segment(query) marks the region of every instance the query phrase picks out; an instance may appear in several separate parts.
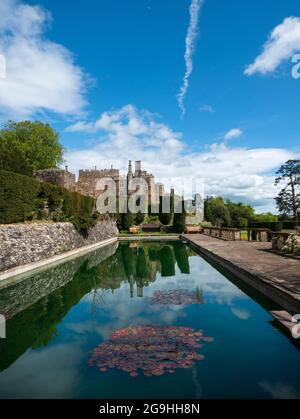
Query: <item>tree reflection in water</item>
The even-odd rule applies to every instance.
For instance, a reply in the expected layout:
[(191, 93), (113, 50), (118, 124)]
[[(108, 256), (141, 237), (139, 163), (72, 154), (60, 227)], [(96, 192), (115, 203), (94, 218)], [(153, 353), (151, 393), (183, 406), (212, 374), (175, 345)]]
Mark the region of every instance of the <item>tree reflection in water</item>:
[[(29, 348), (40, 348), (48, 345), (58, 334), (57, 326), (72, 308), (84, 299), (92, 302), (92, 314), (95, 315), (97, 309), (103, 311), (109, 311), (106, 297), (108, 293), (113, 293), (128, 282), (130, 290), (130, 296), (134, 298), (135, 292), (138, 297), (142, 297), (144, 288), (155, 282), (158, 274), (162, 272), (171, 274), (175, 273), (175, 260), (182, 273), (187, 271), (189, 264), (189, 257), (196, 254), (190, 249), (182, 245), (173, 243), (156, 243), (120, 244), (119, 249), (114, 245), (99, 249), (73, 261), (69, 261), (46, 271), (42, 271), (25, 280), (4, 288), (0, 292), (0, 312), (6, 314), (8, 334), (6, 339), (0, 341), (0, 371), (4, 370), (23, 354)], [(184, 249), (177, 252), (180, 245)]]

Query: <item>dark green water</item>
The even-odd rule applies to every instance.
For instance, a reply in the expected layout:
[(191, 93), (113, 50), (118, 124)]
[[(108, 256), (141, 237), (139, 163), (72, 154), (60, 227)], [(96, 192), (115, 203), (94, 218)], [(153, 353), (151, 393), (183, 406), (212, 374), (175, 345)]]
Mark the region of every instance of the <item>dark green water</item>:
[[(0, 398), (10, 398), (170, 398), (300, 398), (300, 355), (298, 343), (277, 329), (268, 311), (277, 307), (235, 278), (226, 276), (182, 243), (116, 244), (48, 270), (8, 287), (0, 289), (0, 313), (7, 316), (7, 338), (0, 340)], [(129, 373), (111, 367), (105, 373), (88, 363), (93, 349), (105, 342), (110, 342), (113, 348), (112, 333), (124, 328), (131, 333), (137, 333), (142, 347), (137, 344), (133, 345), (138, 355), (131, 359), (127, 347), (122, 346), (117, 360), (112, 358), (112, 364), (121, 361), (127, 363), (142, 362), (150, 364), (146, 332), (148, 325), (152, 331), (159, 331), (159, 340), (164, 339), (171, 327), (185, 327), (203, 331), (204, 336), (214, 338), (213, 342), (206, 343), (195, 351), (205, 357), (184, 368), (184, 358), (179, 348), (172, 352), (172, 362), (176, 364), (171, 374), (168, 370), (158, 376), (145, 376), (141, 370), (136, 378)], [(159, 304), (155, 297), (159, 290), (166, 304)], [(164, 351), (164, 343), (149, 350)]]

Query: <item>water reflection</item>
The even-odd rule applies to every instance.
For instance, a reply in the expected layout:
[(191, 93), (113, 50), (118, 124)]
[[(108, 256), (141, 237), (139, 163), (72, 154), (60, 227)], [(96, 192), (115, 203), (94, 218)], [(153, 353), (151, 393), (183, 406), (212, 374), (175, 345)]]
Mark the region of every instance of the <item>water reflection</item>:
[[(187, 247), (177, 242), (135, 243), (115, 244), (35, 275), (13, 285), (0, 288), (0, 312), (7, 316), (7, 339), (0, 342), (0, 396), (51, 397), (91, 397), (95, 398), (130, 397), (162, 397), (169, 398), (253, 396), (263, 397), (298, 396), (300, 391), (299, 375), (295, 365), (299, 364), (299, 348), (275, 328), (268, 311), (277, 307), (236, 277), (227, 274), (219, 267), (208, 263)], [(192, 346), (205, 343), (205, 336), (194, 335), (201, 330), (215, 338), (214, 344), (198, 348)], [(107, 369), (109, 374), (100, 374), (97, 368), (88, 368), (88, 360), (95, 347), (93, 362), (100, 369)], [(129, 375), (139, 375), (134, 381)], [(232, 383), (228, 387), (228, 375)], [(145, 380), (144, 375), (152, 376)]]
[(165, 291), (155, 291), (152, 296), (148, 300), (149, 304), (156, 305), (154, 304), (161, 305), (172, 305), (183, 306), (199, 304), (203, 304), (203, 295), (198, 286), (195, 290), (191, 291), (186, 289), (173, 290)]
[(144, 243), (143, 245), (136, 243), (130, 246), (123, 244), (121, 247), (122, 260), (126, 276), (130, 286), (130, 296), (134, 298), (134, 289), (137, 288), (137, 296), (142, 298), (144, 294), (144, 287), (155, 281), (158, 272), (163, 278), (170, 277), (174, 277), (176, 273), (175, 271), (176, 263), (179, 269), (182, 274), (190, 274), (189, 256), (196, 254), (193, 251), (187, 247), (182, 245), (178, 242), (167, 245), (150, 244)]
[(106, 292), (113, 293), (121, 288), (122, 284), (128, 282), (130, 297), (134, 297), (135, 293), (141, 299), (144, 294), (144, 289), (156, 281), (158, 273), (164, 276), (174, 276), (176, 261), (180, 270), (186, 272), (189, 266), (189, 256), (196, 254), (186, 247), (179, 251), (180, 243), (160, 244), (155, 243), (147, 245), (138, 244), (134, 245), (122, 244), (117, 252), (118, 245), (114, 244), (100, 249), (85, 256), (37, 274), (14, 285), (0, 289), (0, 310), (9, 320), (7, 324), (7, 339), (0, 341), (0, 371), (4, 370), (23, 354), (29, 347), (34, 349), (46, 346), (57, 334), (57, 326), (72, 308), (85, 296), (91, 303), (93, 313), (97, 308), (108, 309)]

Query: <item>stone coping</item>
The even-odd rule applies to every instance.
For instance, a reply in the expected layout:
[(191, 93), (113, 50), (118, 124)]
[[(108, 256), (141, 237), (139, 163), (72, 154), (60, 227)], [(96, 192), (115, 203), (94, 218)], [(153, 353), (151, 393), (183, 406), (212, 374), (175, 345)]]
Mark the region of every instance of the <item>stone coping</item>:
[(50, 268), (55, 266), (55, 265), (63, 263), (78, 257), (102, 247), (117, 241), (117, 237), (114, 237), (95, 244), (90, 245), (81, 247), (70, 251), (59, 254), (47, 259), (14, 268), (0, 273), (0, 285), (9, 280), (20, 280), (24, 276), (28, 276), (28, 273), (36, 273), (41, 270)]
[(272, 253), (270, 243), (254, 242), (232, 242), (224, 241), (204, 235), (182, 235), (181, 240), (188, 242), (195, 250), (220, 266), (260, 292), (268, 298), (291, 313), (300, 313), (300, 261), (293, 259), (289, 259)]
[(129, 242), (142, 241), (179, 241), (180, 239), (179, 235), (177, 236), (158, 236), (160, 235), (154, 236), (137, 236), (131, 235), (133, 236), (124, 237), (126, 236), (120, 236), (118, 237), (118, 241), (125, 241)]

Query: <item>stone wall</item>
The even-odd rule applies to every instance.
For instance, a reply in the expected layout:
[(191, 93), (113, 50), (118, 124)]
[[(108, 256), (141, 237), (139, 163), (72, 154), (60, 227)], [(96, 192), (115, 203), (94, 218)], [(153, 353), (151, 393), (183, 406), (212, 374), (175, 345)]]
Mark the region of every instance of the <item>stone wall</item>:
[(68, 251), (97, 243), (117, 236), (119, 232), (114, 221), (102, 221), (90, 230), (87, 238), (82, 237), (71, 223), (49, 223), (29, 224), (7, 225), (0, 225), (0, 272), (5, 271), (12, 268), (47, 259), (53, 256), (61, 254)]
[(11, 286), (5, 286), (0, 293), (0, 312), (7, 318), (11, 318), (36, 302), (47, 296), (59, 288), (63, 287), (68, 283), (73, 280), (74, 276), (85, 262), (89, 270), (98, 265), (108, 258), (115, 254), (118, 247), (118, 242), (115, 242), (100, 248), (83, 256), (58, 265), (52, 268), (37, 273)]
[(109, 178), (114, 180), (116, 184), (116, 192), (119, 193), (120, 175), (119, 170), (111, 168), (113, 169), (95, 170), (79, 170), (79, 178), (76, 184), (76, 191), (83, 195), (92, 197), (96, 198), (105, 191), (104, 186), (101, 188), (100, 180)]
[(289, 234), (281, 233), (279, 233), (273, 237), (272, 242), (272, 246), (273, 250), (278, 251), (279, 251), (284, 254), (289, 255), (300, 256), (300, 231), (297, 231), (299, 232)]
[(245, 228), (247, 229), (226, 228), (208, 227), (204, 227), (203, 234), (216, 238), (219, 238), (224, 240), (235, 241), (248, 241), (269, 242), (269, 233), (267, 229), (251, 229)]
[(63, 187), (72, 191), (76, 191), (76, 180), (75, 175), (66, 170), (56, 169), (47, 169), (45, 170), (41, 170), (37, 171), (34, 173), (34, 177), (38, 180), (52, 184), (58, 186)]

